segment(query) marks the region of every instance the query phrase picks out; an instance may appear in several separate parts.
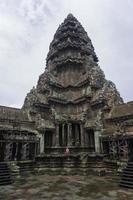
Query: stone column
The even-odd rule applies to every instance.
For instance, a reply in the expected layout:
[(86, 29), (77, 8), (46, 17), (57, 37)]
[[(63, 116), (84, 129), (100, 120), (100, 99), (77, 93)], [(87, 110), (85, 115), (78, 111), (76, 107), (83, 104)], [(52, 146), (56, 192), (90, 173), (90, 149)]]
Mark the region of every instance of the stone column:
[(28, 160), (29, 158), (29, 143), (23, 143), (22, 146), (21, 153), (22, 151), (21, 160)]
[(56, 141), (55, 144), (57, 148), (59, 145), (59, 124), (56, 124), (56, 135), (55, 136), (56, 138), (55, 139)]
[(52, 132), (52, 146), (55, 146), (56, 144), (56, 136), (55, 132), (56, 131)]
[(69, 122), (67, 125), (67, 130), (68, 138), (67, 145), (70, 146), (71, 146), (71, 136), (72, 126)]
[(13, 143), (11, 142), (10, 142), (6, 143), (6, 145), (4, 155), (4, 160), (7, 161), (11, 160), (12, 156)]
[(40, 136), (40, 153), (44, 153), (44, 134), (46, 133), (41, 133)]
[(80, 124), (80, 132), (81, 142), (81, 146), (84, 146), (84, 133), (83, 126), (84, 125)]
[(65, 143), (64, 139), (64, 135), (65, 129), (64, 131), (65, 125), (66, 124), (62, 124), (62, 145), (63, 147)]
[(101, 135), (101, 131), (99, 130), (95, 130), (94, 134), (95, 142), (95, 151), (96, 153), (100, 153), (100, 140), (99, 136)]
[(75, 142), (76, 146), (79, 146), (80, 144), (80, 133), (79, 124), (75, 124), (75, 132), (76, 138), (75, 136), (76, 142), (75, 140), (76, 144)]

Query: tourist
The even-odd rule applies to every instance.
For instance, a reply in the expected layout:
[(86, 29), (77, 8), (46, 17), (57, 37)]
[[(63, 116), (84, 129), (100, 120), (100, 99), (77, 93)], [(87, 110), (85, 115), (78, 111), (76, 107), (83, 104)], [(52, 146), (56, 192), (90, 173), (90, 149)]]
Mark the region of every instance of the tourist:
[(69, 148), (67, 147), (65, 150), (65, 154), (68, 155), (70, 152)]

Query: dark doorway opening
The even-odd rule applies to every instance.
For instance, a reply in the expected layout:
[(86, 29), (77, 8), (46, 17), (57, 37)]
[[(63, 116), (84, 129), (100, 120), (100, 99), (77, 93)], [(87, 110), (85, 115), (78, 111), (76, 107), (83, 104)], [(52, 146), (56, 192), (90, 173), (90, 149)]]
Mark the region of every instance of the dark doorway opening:
[(94, 130), (92, 129), (88, 129), (86, 132), (86, 144), (90, 149), (91, 151), (95, 151), (95, 143), (94, 134)]
[(18, 143), (17, 150), (17, 160), (20, 161), (22, 156), (22, 143)]
[(109, 141), (103, 141), (102, 144), (103, 149), (103, 153), (106, 155), (109, 155), (109, 151), (110, 153), (109, 148)]
[(51, 147), (52, 145), (53, 136), (53, 132), (49, 130), (46, 130), (45, 133), (44, 141), (45, 147)]
[(81, 143), (81, 135), (80, 124), (76, 123), (72, 123), (72, 145), (75, 146), (79, 146)]
[(34, 159), (35, 155), (35, 143), (30, 143), (29, 146), (29, 158), (30, 160)]
[(17, 144), (15, 143), (13, 143), (12, 156), (12, 160), (15, 160), (16, 158), (17, 148)]
[(133, 161), (133, 139), (129, 139), (128, 144), (129, 149), (128, 152), (129, 161)]
[(0, 162), (4, 161), (4, 157), (5, 147), (5, 142), (0, 142)]
[(66, 124), (59, 124), (59, 145), (62, 146), (67, 146), (68, 142), (68, 125)]

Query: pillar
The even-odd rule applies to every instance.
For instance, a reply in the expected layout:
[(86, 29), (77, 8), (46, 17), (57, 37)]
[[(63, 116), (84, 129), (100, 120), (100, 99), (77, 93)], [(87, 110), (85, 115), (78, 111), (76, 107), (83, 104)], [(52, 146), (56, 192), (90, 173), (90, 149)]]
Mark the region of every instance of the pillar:
[(72, 126), (69, 122), (69, 124), (67, 124), (67, 128), (68, 138), (67, 145), (70, 146), (71, 146), (71, 134), (72, 130)]
[(13, 143), (11, 142), (7, 143), (6, 142), (6, 146), (4, 154), (4, 160), (6, 161), (11, 160), (12, 154)]
[(75, 133), (75, 137), (76, 141), (75, 139), (76, 147), (79, 140), (78, 129), (77, 124), (74, 124)]
[(58, 148), (59, 144), (59, 124), (56, 124), (56, 129), (55, 142), (56, 140), (55, 144)]
[(81, 146), (84, 146), (84, 133), (83, 126), (84, 125), (80, 124), (80, 132), (81, 142)]
[(62, 124), (62, 145), (63, 147), (65, 143), (64, 138), (65, 140), (64, 136), (65, 130), (64, 131), (65, 125), (66, 124)]
[(99, 130), (95, 130), (94, 136), (95, 140), (95, 151), (96, 153), (100, 153), (100, 138), (99, 138), (101, 134), (101, 131)]
[(41, 133), (40, 136), (40, 153), (44, 153), (44, 133)]
[(28, 160), (29, 158), (29, 143), (23, 143), (22, 145), (22, 149), (21, 150), (22, 154), (21, 159), (24, 160)]

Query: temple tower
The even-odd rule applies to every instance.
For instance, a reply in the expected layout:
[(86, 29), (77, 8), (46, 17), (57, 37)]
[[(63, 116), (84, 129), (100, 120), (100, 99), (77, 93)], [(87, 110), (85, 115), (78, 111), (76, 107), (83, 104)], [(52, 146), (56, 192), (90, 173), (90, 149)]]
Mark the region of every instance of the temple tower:
[(43, 74), (39, 78), (36, 88), (33, 88), (27, 96), (24, 103), (23, 109), (27, 109), (31, 120), (36, 121), (36, 127), (39, 132), (40, 138), (40, 152), (43, 153), (63, 152), (66, 147), (70, 148), (71, 152), (90, 152), (100, 153), (100, 137), (104, 129), (104, 117), (108, 112), (112, 106), (119, 104), (123, 102), (115, 86), (111, 81), (107, 81), (103, 72), (98, 65), (98, 60), (91, 41), (86, 32), (78, 20), (71, 14), (69, 14), (62, 24), (58, 28), (50, 45), (48, 54), (46, 60), (46, 68)]

